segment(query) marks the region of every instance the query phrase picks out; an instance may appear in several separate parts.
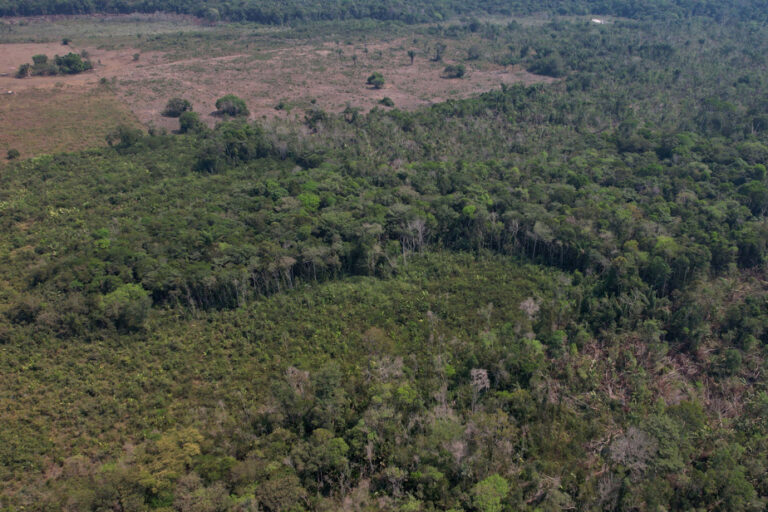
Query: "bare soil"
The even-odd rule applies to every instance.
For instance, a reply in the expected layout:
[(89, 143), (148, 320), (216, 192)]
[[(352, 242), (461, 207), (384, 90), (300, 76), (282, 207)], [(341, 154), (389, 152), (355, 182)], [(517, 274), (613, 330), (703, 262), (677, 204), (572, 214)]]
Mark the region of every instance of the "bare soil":
[[(218, 120), (213, 114), (216, 99), (229, 92), (244, 98), (249, 107), (252, 118), (263, 118), (302, 116), (305, 109), (317, 107), (330, 112), (340, 112), (349, 105), (367, 111), (375, 107), (382, 98), (390, 97), (397, 108), (409, 110), (448, 99), (464, 98), (496, 88), (501, 84), (551, 82), (550, 78), (531, 74), (517, 67), (496, 66), (487, 62), (465, 63), (467, 75), (460, 79), (446, 79), (441, 76), (444, 67), (454, 61), (433, 62), (422, 55), (411, 66), (402, 39), (358, 48), (341, 47), (333, 43), (289, 47), (210, 58), (202, 57), (163, 63), (163, 56), (156, 56), (149, 63), (138, 66), (129, 65), (117, 71), (119, 93), (142, 122), (175, 129), (177, 121), (161, 118), (160, 113), (170, 97), (181, 96), (191, 101), (196, 111), (211, 125)], [(381, 90), (366, 85), (366, 79), (374, 71), (382, 72), (387, 83)], [(283, 108), (275, 109), (281, 103)]]
[[(131, 47), (89, 45), (63, 45), (58, 42), (40, 43), (9, 43), (0, 45), (0, 159), (11, 146), (20, 150), (25, 157), (40, 152), (102, 144), (106, 126), (126, 122), (176, 129), (179, 121), (160, 116), (168, 99), (177, 96), (188, 99), (204, 121), (213, 126), (219, 119), (214, 114), (216, 99), (230, 92), (242, 97), (249, 106), (252, 119), (271, 118), (301, 118), (310, 107), (338, 113), (348, 106), (367, 111), (378, 106), (381, 99), (388, 96), (399, 109), (409, 110), (450, 99), (464, 98), (496, 88), (502, 84), (550, 82), (554, 79), (531, 74), (515, 66), (503, 67), (484, 60), (463, 61), (466, 51), (449, 43), (443, 61), (433, 62), (432, 40), (422, 39), (419, 47), (414, 47), (415, 40), (402, 37), (372, 42), (298, 42), (288, 39), (282, 42), (259, 40), (216, 43), (215, 56), (193, 56), (165, 51), (143, 52)], [(60, 55), (86, 50), (95, 67), (92, 71), (76, 75), (16, 79), (15, 74), (21, 64), (30, 62), (35, 54)], [(447, 79), (441, 75), (446, 65), (460, 63), (467, 67), (467, 75), (460, 79)], [(383, 88), (375, 89), (365, 84), (367, 78), (373, 71), (382, 72), (386, 82)], [(409, 48), (417, 51), (413, 65), (407, 54)]]

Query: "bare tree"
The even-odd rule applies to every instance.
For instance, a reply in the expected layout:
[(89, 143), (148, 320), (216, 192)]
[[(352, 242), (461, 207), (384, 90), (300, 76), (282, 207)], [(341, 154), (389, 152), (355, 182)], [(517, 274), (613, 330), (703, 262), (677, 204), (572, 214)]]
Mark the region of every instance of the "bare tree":
[(487, 370), (477, 368), (471, 370), (470, 374), (471, 378), (471, 385), (473, 393), (471, 409), (474, 413), (479, 394), (484, 390), (490, 388), (490, 381)]

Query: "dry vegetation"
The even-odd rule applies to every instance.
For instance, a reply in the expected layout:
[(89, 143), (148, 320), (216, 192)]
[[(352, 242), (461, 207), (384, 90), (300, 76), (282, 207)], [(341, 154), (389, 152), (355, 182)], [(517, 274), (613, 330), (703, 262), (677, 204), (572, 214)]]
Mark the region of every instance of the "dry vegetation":
[(19, 150), (22, 157), (88, 148), (105, 144), (105, 135), (119, 124), (138, 124), (137, 120), (127, 107), (108, 90), (69, 86), (41, 89), (30, 88), (10, 95), (5, 94), (0, 106), (0, 148), (3, 152), (3, 163), (6, 150), (12, 148)]
[[(478, 42), (441, 40), (413, 29), (395, 36), (357, 31), (342, 36), (329, 32), (322, 36), (295, 37), (284, 29), (230, 25), (204, 27), (192, 18), (161, 16), (64, 17), (5, 20), (0, 28), (0, 88), (6, 97), (0, 109), (0, 152), (16, 147), (23, 156), (103, 144), (104, 134), (117, 123), (130, 121), (132, 116), (142, 123), (175, 130), (178, 121), (159, 115), (169, 97), (179, 96), (189, 99), (204, 121), (212, 125), (215, 99), (230, 92), (246, 99), (252, 118), (302, 117), (306, 109), (317, 108), (337, 112), (349, 106), (368, 111), (384, 97), (391, 98), (397, 108), (410, 109), (452, 98), (463, 98), (498, 87), (502, 83), (549, 81), (518, 68), (498, 66), (484, 59), (465, 62), (468, 73), (463, 79), (444, 79), (440, 74), (447, 64), (464, 62), (467, 47)], [(37, 53), (51, 55), (85, 50), (95, 65), (94, 71), (74, 76), (14, 78), (15, 70)], [(366, 87), (366, 77), (373, 71), (381, 72), (387, 81), (384, 89)], [(446, 43), (445, 56), (441, 62), (431, 61), (437, 43)], [(71, 33), (73, 42), (67, 47), (61, 44), (62, 35)], [(413, 65), (408, 56), (409, 49), (416, 53)]]
[[(409, 39), (399, 38), (394, 40), (362, 45), (327, 42), (307, 45), (286, 43), (283, 47), (264, 51), (257, 48), (227, 56), (189, 58), (168, 62), (159, 59), (137, 67), (130, 74), (119, 77), (118, 89), (125, 100), (143, 122), (162, 123), (159, 113), (169, 97), (182, 95), (192, 102), (196, 111), (211, 123), (216, 119), (210, 115), (216, 98), (229, 91), (245, 99), (254, 117), (302, 116), (304, 110), (313, 106), (338, 113), (348, 105), (368, 111), (384, 97), (392, 98), (397, 108), (410, 109), (452, 98), (462, 98), (498, 87), (502, 83), (549, 81), (518, 68), (497, 66), (487, 62), (468, 63), (468, 75), (462, 79), (443, 79), (440, 74), (447, 63), (460, 62), (458, 49), (447, 50), (448, 56), (443, 62), (432, 62), (429, 40), (416, 46), (416, 57), (412, 66), (407, 53)], [(387, 82), (383, 89), (374, 89), (366, 86), (366, 78), (373, 71), (381, 71)], [(175, 126), (171, 120), (167, 126)]]

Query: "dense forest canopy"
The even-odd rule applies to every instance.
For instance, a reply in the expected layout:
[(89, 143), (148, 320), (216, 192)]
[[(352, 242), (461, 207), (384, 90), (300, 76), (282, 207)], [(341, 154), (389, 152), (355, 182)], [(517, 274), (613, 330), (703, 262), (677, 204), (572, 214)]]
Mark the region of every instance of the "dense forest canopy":
[(765, 22), (768, 18), (768, 3), (764, 0), (736, 0), (725, 2), (714, 0), (648, 0), (640, 2), (629, 0), (588, 1), (584, 0), (521, 0), (517, 1), (483, 0), (462, 1), (452, 0), (437, 1), (425, 0), (342, 1), (336, 0), (242, 0), (235, 2), (211, 0), (79, 0), (0, 0), (0, 16), (31, 16), (36, 15), (152, 12), (169, 12), (194, 15), (214, 21), (221, 18), (232, 21), (247, 21), (271, 24), (293, 23), (310, 21), (356, 19), (398, 20), (408, 23), (417, 23), (444, 20), (456, 15), (479, 14), (521, 15), (535, 13), (545, 13), (557, 15), (573, 15), (596, 14), (635, 18), (677, 19), (703, 16), (722, 21), (732, 20)]
[[(768, 27), (761, 23), (768, 10), (762, 2), (524, 2), (505, 7), (519, 13), (542, 8), (558, 14), (609, 13), (628, 18), (601, 25), (584, 20), (556, 20), (543, 24), (459, 22), (422, 29), (445, 40), (476, 34), (505, 49), (493, 61), (559, 77), (553, 84), (507, 85), (466, 100), (450, 100), (411, 112), (392, 108), (334, 113), (309, 108), (301, 121), (226, 119), (209, 129), (186, 111), (184, 134), (116, 127), (107, 148), (14, 161), (0, 171), (0, 449), (0, 504), (11, 510), (285, 510), (455, 511), (658, 510), (761, 511), (768, 505), (768, 221)], [(505, 12), (500, 4), (408, 2), (407, 9), (376, 4), (389, 13), (414, 12), (414, 21), (463, 12)], [(248, 4), (162, 5), (165, 10), (216, 8), (227, 19), (252, 19)], [(281, 4), (276, 22), (317, 18), (320, 4)], [(352, 2), (326, 11), (336, 18), (381, 15)], [(156, 10), (148, 3), (84, 4), (83, 10)]]

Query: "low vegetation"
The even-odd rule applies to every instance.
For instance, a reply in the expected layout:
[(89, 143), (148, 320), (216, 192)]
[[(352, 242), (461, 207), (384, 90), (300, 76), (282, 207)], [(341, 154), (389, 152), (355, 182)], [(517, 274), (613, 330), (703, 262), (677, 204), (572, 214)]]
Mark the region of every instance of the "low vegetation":
[(71, 52), (63, 56), (56, 55), (50, 62), (46, 55), (36, 55), (32, 57), (33, 64), (22, 64), (19, 68), (16, 75), (17, 78), (24, 78), (28, 76), (49, 76), (78, 74), (93, 69), (93, 65), (91, 61), (78, 54)]
[(376, 89), (380, 89), (384, 87), (385, 81), (384, 76), (379, 72), (373, 72), (367, 79), (366, 83)]
[(171, 98), (166, 105), (165, 109), (163, 110), (162, 115), (166, 117), (171, 117), (178, 118), (184, 113), (192, 110), (192, 104), (188, 100), (181, 98), (175, 97), (177, 98)]
[(240, 98), (232, 94), (228, 94), (218, 99), (215, 105), (219, 115), (224, 115), (232, 117), (246, 117), (249, 115), (249, 111), (244, 101)]
[(448, 78), (461, 78), (465, 76), (466, 72), (466, 67), (462, 64), (457, 64), (455, 65), (449, 65), (444, 68), (443, 73), (443, 77)]

